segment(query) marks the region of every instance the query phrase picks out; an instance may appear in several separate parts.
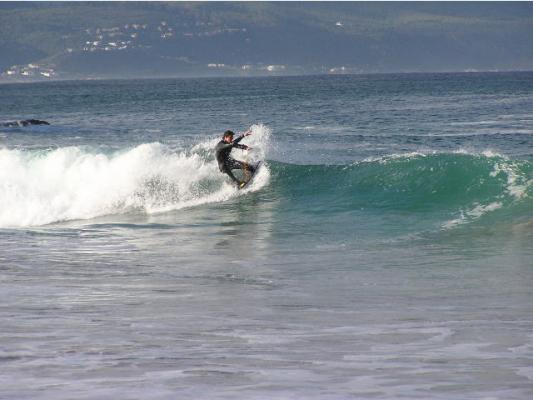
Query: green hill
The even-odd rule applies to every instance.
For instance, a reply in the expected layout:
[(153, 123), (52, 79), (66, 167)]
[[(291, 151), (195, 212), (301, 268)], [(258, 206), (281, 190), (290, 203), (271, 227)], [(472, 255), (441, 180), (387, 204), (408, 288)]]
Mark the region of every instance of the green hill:
[(4, 79), (44, 78), (46, 74), (61, 77), (185, 76), (418, 71), (492, 70), (533, 69), (533, 3), (337, 3), (333, 2), (321, 3), (224, 3), (220, 2), (196, 3), (124, 2), (72, 3), (0, 2), (0, 70)]

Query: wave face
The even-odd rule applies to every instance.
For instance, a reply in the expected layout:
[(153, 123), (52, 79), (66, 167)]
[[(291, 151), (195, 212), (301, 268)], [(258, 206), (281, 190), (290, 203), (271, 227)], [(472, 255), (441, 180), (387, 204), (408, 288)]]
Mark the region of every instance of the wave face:
[(348, 165), (296, 165), (277, 163), (272, 165), (273, 185), (278, 185), (290, 197), (307, 210), (318, 212), (360, 210), (383, 212), (418, 213), (422, 212), (435, 213), (438, 218), (445, 218), (442, 226), (446, 228), (476, 219), (487, 213), (497, 210), (521, 214), (532, 210), (533, 167), (531, 162), (523, 160), (511, 160), (503, 156), (488, 152), (481, 154), (455, 153), (440, 153), (428, 154), (416, 153), (371, 159)]
[[(60, 221), (93, 218), (106, 215), (133, 212), (158, 213), (208, 203), (224, 201), (232, 197), (258, 190), (268, 182), (269, 176), (268, 168), (262, 168), (250, 186), (245, 190), (239, 192), (219, 170), (213, 158), (212, 149), (219, 139), (212, 139), (198, 145), (188, 151), (176, 152), (159, 143), (143, 144), (131, 149), (107, 154), (87, 150), (81, 147), (68, 147), (51, 150), (24, 150), (0, 149), (0, 227), (17, 227), (42, 225)], [(254, 147), (254, 157), (263, 158), (270, 132), (265, 126), (259, 125), (251, 127), (254, 134), (247, 142)]]

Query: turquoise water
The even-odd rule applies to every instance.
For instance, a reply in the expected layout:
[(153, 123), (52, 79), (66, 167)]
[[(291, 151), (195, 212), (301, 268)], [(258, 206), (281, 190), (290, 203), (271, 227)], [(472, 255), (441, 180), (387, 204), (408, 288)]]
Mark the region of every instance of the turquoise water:
[[(0, 122), (34, 118), (48, 120), (52, 125), (0, 129), (0, 369), (1, 398), (138, 398), (355, 399), (529, 399), (533, 394), (533, 317), (531, 309), (533, 298), (533, 73), (492, 73), (488, 74), (435, 74), (229, 79), (62, 82), (0, 86)], [(218, 171), (212, 150), (224, 129), (243, 131), (251, 128), (254, 134), (243, 141), (254, 148), (249, 152), (235, 151), (235, 158), (266, 161), (251, 187), (239, 192)]]

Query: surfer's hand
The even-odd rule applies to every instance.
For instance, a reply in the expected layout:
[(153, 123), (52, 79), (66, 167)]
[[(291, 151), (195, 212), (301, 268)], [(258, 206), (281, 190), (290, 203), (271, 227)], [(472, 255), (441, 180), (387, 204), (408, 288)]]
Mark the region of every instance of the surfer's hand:
[(249, 146), (248, 147), (247, 145), (246, 150), (250, 150), (253, 148)]
[(248, 131), (244, 133), (244, 137), (249, 136), (252, 134), (252, 131), (248, 130), (250, 131)]

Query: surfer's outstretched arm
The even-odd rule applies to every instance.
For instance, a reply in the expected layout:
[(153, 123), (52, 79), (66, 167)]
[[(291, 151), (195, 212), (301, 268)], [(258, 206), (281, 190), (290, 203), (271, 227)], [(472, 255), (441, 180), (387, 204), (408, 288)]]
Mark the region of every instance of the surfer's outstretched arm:
[(251, 148), (250, 147), (246, 145), (240, 144), (239, 143), (243, 138), (250, 135), (251, 134), (250, 132), (246, 132), (246, 133), (238, 137), (232, 142), (233, 146), (233, 147), (238, 148), (243, 150), (247, 150)]
[(245, 134), (239, 136), (235, 139), (234, 139), (232, 143), (235, 145), (239, 143), (245, 136)]
[(244, 137), (249, 136), (253, 133), (250, 131), (248, 131), (243, 134), (239, 136), (234, 140), (233, 141), (234, 144), (238, 144)]

